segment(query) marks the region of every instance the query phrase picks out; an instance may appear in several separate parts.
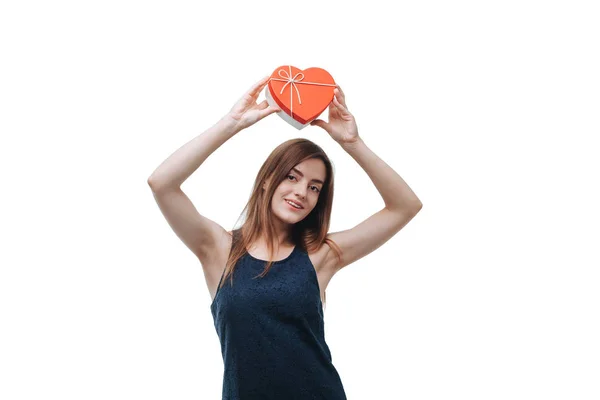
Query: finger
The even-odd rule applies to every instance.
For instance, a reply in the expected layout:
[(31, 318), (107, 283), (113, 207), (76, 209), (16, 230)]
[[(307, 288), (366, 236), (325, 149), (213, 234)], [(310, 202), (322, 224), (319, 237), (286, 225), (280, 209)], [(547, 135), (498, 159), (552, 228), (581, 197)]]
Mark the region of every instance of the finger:
[(342, 91), (337, 88), (335, 89), (334, 90), (334, 94), (335, 96), (342, 105), (347, 108), (346, 105), (345, 97)]
[(335, 105), (333, 101), (329, 104), (328, 110), (330, 119), (333, 115), (337, 115), (341, 112), (339, 108)]
[(275, 106), (270, 106), (265, 109), (259, 111), (259, 119), (261, 119), (273, 113), (281, 111), (281, 110), (279, 107)]
[(341, 94), (343, 98), (345, 98), (345, 94), (341, 88), (342, 87), (338, 84), (336, 84), (336, 89), (339, 90), (339, 91)]
[(328, 131), (328, 128), (329, 124), (324, 121), (320, 119), (317, 119), (310, 122), (311, 127), (312, 126), (318, 126), (327, 131)]
[(259, 110), (263, 110), (268, 107), (269, 104), (267, 100), (266, 99), (264, 100), (256, 106), (254, 108)]
[(345, 106), (338, 101), (336, 97), (334, 97), (333, 102), (333, 103), (340, 111), (344, 113), (349, 114), (349, 112)]
[(271, 76), (267, 75), (257, 82), (249, 89), (247, 93), (252, 97), (256, 97), (268, 82), (268, 81), (270, 77)]

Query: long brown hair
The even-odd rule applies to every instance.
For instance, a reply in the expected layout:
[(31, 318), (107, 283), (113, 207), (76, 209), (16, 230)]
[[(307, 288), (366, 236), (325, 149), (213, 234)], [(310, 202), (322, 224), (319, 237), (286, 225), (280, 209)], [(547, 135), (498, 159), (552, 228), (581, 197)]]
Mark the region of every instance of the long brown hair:
[(247, 252), (247, 248), (264, 234), (266, 239), (269, 257), (265, 269), (258, 277), (264, 277), (271, 268), (273, 261), (275, 230), (271, 214), (271, 204), (273, 195), (277, 187), (287, 176), (292, 168), (303, 161), (310, 159), (320, 159), (324, 162), (326, 169), (326, 178), (319, 195), (317, 203), (313, 210), (301, 221), (292, 226), (291, 239), (297, 247), (307, 252), (311, 252), (319, 248), (323, 243), (327, 243), (333, 250), (337, 258), (341, 261), (341, 251), (335, 242), (326, 237), (329, 229), (334, 190), (334, 177), (332, 164), (323, 149), (312, 141), (302, 138), (296, 138), (282, 143), (273, 150), (261, 167), (255, 180), (251, 195), (239, 218), (245, 217), (237, 235), (232, 230), (233, 235), (231, 251), (225, 268), (225, 272), (220, 287), (228, 277), (233, 286), (233, 274), (238, 260)]

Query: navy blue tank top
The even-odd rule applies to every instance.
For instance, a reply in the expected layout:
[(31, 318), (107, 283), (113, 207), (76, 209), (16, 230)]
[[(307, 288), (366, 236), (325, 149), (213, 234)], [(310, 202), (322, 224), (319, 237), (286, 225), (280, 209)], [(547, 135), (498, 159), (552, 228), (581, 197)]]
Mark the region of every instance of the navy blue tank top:
[(233, 287), (228, 279), (217, 291), (210, 307), (216, 329), (220, 342), (224, 365), (222, 400), (347, 400), (339, 374), (332, 363), (332, 357), (324, 336), (324, 317), (318, 280), (314, 267), (305, 251), (296, 246), (287, 258), (274, 262), (268, 273), (262, 278), (252, 279), (262, 273), (267, 262), (253, 257), (247, 251), (237, 264), (233, 276)]

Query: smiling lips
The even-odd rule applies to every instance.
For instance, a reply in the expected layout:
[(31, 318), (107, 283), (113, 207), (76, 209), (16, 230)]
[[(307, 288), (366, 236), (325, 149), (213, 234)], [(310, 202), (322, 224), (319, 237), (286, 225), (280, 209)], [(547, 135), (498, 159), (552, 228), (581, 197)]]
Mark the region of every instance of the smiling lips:
[(290, 203), (293, 204), (298, 209), (303, 209), (304, 207), (300, 204), (296, 202), (291, 200), (285, 199), (285, 200), (289, 205)]

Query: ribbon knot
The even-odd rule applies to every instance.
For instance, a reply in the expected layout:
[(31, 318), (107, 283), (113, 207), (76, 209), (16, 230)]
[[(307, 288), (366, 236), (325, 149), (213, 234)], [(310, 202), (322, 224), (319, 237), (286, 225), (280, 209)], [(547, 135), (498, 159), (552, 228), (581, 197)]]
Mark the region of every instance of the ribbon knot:
[[(290, 91), (290, 98), (292, 95), (293, 89), (295, 89), (297, 93), (299, 104), (302, 104), (301, 101), (300, 93), (296, 84), (296, 82), (300, 83), (304, 79), (304, 75), (302, 72), (298, 72), (292, 79), (291, 74), (291, 66), (289, 66), (289, 72), (283, 69), (278, 70), (278, 75), (282, 77), (286, 82), (280, 92), (281, 95), (289, 83), (291, 88)], [(292, 101), (291, 103), (292, 107), (293, 105)]]

